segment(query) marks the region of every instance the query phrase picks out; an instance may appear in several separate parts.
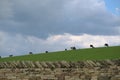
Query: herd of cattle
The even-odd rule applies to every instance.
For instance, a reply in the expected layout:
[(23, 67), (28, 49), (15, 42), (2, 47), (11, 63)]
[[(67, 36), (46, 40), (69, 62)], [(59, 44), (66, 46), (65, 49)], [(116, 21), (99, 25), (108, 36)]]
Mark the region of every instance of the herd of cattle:
[[(69, 48), (72, 50), (76, 50), (76, 47), (74, 46)], [(106, 42), (104, 45), (105, 47), (109, 47), (109, 46)], [(91, 48), (95, 48), (91, 43), (90, 46)], [(33, 52), (29, 52), (30, 55), (34, 53)], [(13, 57), (13, 55), (9, 55), (9, 57)], [(48, 53), (48, 51), (45, 51), (45, 53)], [(64, 50), (67, 51), (67, 49)], [(1, 55), (0, 58), (2, 58)]]

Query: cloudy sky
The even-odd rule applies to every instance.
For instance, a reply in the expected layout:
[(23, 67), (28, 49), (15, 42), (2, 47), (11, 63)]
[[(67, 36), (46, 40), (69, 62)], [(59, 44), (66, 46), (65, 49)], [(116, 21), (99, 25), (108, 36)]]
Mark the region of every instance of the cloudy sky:
[(39, 53), (47, 51), (45, 50), (51, 51), (55, 51), (64, 50), (65, 48), (69, 49), (71, 46), (75, 46), (78, 48), (88, 48), (90, 44), (92, 44), (97, 47), (105, 46), (104, 45), (104, 43), (107, 43), (112, 46), (120, 45), (120, 0), (0, 0), (0, 56), (9, 56), (10, 54), (17, 55), (24, 55), (29, 53), (30, 51), (34, 53)]

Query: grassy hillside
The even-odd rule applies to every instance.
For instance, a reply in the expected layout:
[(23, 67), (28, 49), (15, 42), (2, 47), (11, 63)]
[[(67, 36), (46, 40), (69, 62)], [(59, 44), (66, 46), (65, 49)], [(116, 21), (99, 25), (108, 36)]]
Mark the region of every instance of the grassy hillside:
[(62, 60), (71, 61), (86, 60), (98, 60), (111, 59), (115, 59), (120, 58), (120, 46), (116, 46), (114, 47), (110, 47), (106, 48), (108, 47), (97, 48), (91, 49), (92, 48), (86, 49), (70, 50), (66, 51), (52, 52), (48, 53), (34, 54), (30, 55), (18, 56), (6, 58), (2, 58), (1, 57), (0, 62), (7, 61), (58, 61)]

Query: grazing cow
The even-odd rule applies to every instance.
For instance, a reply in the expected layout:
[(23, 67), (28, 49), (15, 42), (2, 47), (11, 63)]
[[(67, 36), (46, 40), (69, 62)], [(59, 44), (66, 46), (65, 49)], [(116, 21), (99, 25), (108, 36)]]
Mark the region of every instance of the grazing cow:
[(48, 51), (45, 51), (45, 53), (48, 53)]
[(13, 57), (13, 55), (9, 55), (9, 57)]
[(96, 48), (92, 45), (90, 45), (91, 48)]
[(64, 50), (67, 51), (67, 49)]
[(110, 46), (106, 43), (105, 42), (104, 46), (108, 47)]
[(71, 47), (72, 50), (76, 50), (76, 47)]
[(34, 53), (30, 52), (29, 52), (30, 55)]

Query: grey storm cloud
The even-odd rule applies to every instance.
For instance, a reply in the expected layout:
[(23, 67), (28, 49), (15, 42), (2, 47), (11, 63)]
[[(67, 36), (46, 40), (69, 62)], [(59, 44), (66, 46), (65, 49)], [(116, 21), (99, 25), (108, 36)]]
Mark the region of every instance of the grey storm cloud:
[(0, 0), (0, 20), (10, 17), (12, 17), (13, 14), (12, 9), (12, 5), (9, 0)]
[(107, 12), (104, 0), (61, 0), (0, 0), (0, 3), (3, 5), (0, 5), (0, 17), (4, 17), (0, 19), (0, 30), (12, 33), (18, 33), (26, 35), (31, 35), (41, 37), (46, 37), (50, 34), (62, 34), (66, 33), (77, 34), (82, 34), (84, 33), (97, 35), (113, 35), (120, 34), (120, 17), (112, 14), (112, 13)]
[(108, 43), (111, 45), (120, 45), (120, 16), (111, 13), (107, 11), (106, 6), (104, 0), (0, 0), (0, 56), (7, 56), (11, 54), (16, 55), (24, 55), (31, 51), (34, 53), (39, 53), (43, 52), (47, 50), (49, 51), (53, 51), (64, 50), (65, 48), (69, 49), (71, 46), (75, 46), (78, 48), (88, 48), (90, 43), (91, 44), (95, 44), (94, 45), (99, 47), (104, 45), (104, 43)]

